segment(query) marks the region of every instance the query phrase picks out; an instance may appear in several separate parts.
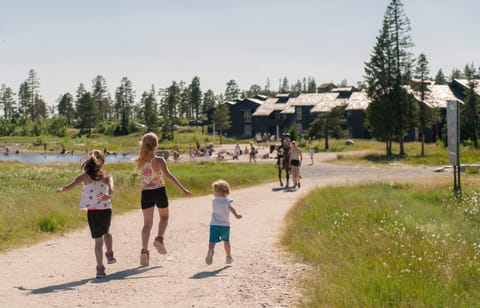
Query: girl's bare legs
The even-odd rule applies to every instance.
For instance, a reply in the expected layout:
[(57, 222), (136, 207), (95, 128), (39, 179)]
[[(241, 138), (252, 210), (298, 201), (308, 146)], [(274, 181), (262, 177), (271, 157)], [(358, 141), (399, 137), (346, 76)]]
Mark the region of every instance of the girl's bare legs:
[(159, 208), (158, 211), (159, 209), (160, 220), (158, 226), (158, 231), (157, 236), (159, 237), (163, 237), (168, 225), (169, 216), (169, 212), (168, 208)]
[(148, 249), (148, 242), (150, 237), (150, 233), (152, 228), (153, 223), (153, 219), (154, 207), (149, 207), (151, 208), (144, 209), (142, 210), (144, 219), (144, 224), (142, 230), (142, 249), (145, 251), (149, 250)]
[(167, 252), (166, 247), (165, 249), (163, 237), (165, 232), (168, 225), (169, 213), (168, 208), (158, 208), (160, 219), (158, 226), (158, 232), (153, 244), (154, 246), (160, 254), (166, 254)]
[(110, 233), (106, 233), (103, 235), (104, 243), (105, 241), (106, 251), (108, 253), (112, 253), (113, 251), (113, 239), (111, 234)]
[(104, 239), (103, 241), (103, 236), (99, 236), (101, 237), (95, 238), (95, 246), (94, 250), (97, 264), (98, 268), (99, 267), (103, 266), (103, 245)]

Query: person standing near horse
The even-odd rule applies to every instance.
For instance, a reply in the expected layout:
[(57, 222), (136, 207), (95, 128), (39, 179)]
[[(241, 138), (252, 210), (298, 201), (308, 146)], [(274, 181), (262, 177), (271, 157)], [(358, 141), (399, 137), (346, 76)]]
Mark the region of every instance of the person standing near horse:
[(290, 137), (288, 133), (282, 136), (281, 143), (278, 149), (277, 150), (277, 160), (278, 174), (281, 188), (282, 186), (283, 188), (282, 175), (282, 170), (285, 170), (286, 178), (286, 186), (284, 187), (288, 188), (289, 184), (290, 168), (290, 141)]
[(303, 159), (301, 150), (296, 146), (296, 144), (295, 140), (291, 142), (290, 157), (290, 162), (294, 187), (295, 188), (296, 187), (300, 188), (300, 170), (301, 164)]

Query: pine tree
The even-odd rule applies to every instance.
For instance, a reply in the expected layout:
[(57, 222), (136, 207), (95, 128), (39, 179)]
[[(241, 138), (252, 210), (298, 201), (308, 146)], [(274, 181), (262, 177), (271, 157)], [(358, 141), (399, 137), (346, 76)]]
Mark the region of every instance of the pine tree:
[(129, 124), (131, 117), (131, 112), (134, 105), (134, 95), (133, 86), (131, 82), (127, 77), (122, 77), (121, 83), (119, 87), (117, 87), (116, 94), (115, 98), (116, 98), (115, 106), (116, 112), (120, 119), (120, 134), (129, 134)]
[(28, 80), (27, 78), (26, 82), (28, 85), (28, 89), (29, 103), (27, 109), (31, 119), (35, 119), (37, 115), (34, 110), (41, 110), (41, 108), (38, 108), (36, 105), (37, 102), (41, 102), (38, 100), (39, 96), (38, 95), (40, 84), (38, 76), (35, 70), (31, 69), (28, 74)]
[(464, 104), (461, 109), (461, 132), (462, 140), (471, 140), (476, 148), (478, 147), (478, 142), (480, 125), (479, 108), (479, 100), (478, 96), (475, 91), (476, 87), (475, 77), (477, 73), (473, 63), (470, 65), (466, 65), (464, 69), (464, 74), (468, 81), (468, 87), (466, 90), (466, 95), (465, 99)]
[(30, 98), (28, 82), (26, 81), (22, 83), (21, 83), (19, 88), (18, 97), (18, 112), (20, 116), (30, 115), (29, 114)]
[(174, 140), (174, 126), (178, 115), (177, 110), (180, 100), (180, 90), (179, 86), (177, 82), (173, 81), (171, 86), (164, 91), (164, 95), (162, 98), (162, 115), (163, 121), (162, 134), (162, 138), (170, 140)]
[(423, 157), (425, 154), (425, 150), (424, 146), (425, 140), (425, 135), (428, 127), (433, 124), (434, 118), (434, 113), (431, 108), (426, 105), (426, 100), (428, 93), (429, 74), (428, 61), (425, 55), (423, 53), (419, 55), (417, 60), (417, 64), (415, 72), (415, 76), (419, 81), (418, 91), (420, 99), (420, 107), (419, 111), (418, 118), (419, 127), (421, 131), (421, 156)]
[[(78, 92), (76, 106), (79, 122), (80, 133), (87, 133), (88, 136), (90, 136), (92, 132), (92, 128), (94, 127), (95, 109), (94, 100), (90, 92), (84, 91), (80, 87)], [(83, 84), (80, 86), (83, 87)]]
[(140, 103), (140, 117), (144, 120), (146, 127), (146, 131), (152, 131), (156, 127), (157, 123), (158, 115), (157, 108), (157, 104), (155, 96), (155, 90), (153, 89), (149, 92), (145, 91), (142, 95)]
[(111, 115), (111, 100), (109, 96), (108, 90), (105, 78), (101, 75), (97, 75), (92, 81), (92, 96), (96, 105), (98, 113), (97, 116), (98, 120), (103, 121), (110, 119)]
[(216, 108), (213, 115), (213, 121), (216, 130), (219, 130), (220, 142), (221, 145), (222, 143), (223, 131), (224, 131), (231, 127), (231, 124), (229, 112), (229, 108), (227, 104), (223, 103), (224, 104), (219, 104)]
[(279, 90), (280, 93), (289, 93), (290, 89), (289, 84), (287, 77), (284, 77), (281, 83), (281, 86)]
[(398, 138), (400, 145), (400, 155), (404, 155), (404, 137), (414, 125), (415, 103), (411, 96), (407, 94), (404, 86), (410, 84), (411, 77), (412, 57), (410, 49), (413, 45), (409, 36), (410, 26), (409, 20), (404, 13), (403, 6), (400, 0), (391, 0), (386, 11), (381, 29), (372, 53), (370, 62), (366, 63), (365, 67), (367, 86), (367, 90), (371, 103), (367, 110), (366, 120), (372, 135), (385, 140), (387, 156), (392, 154), (391, 144), (394, 137)]
[(225, 95), (224, 99), (228, 102), (230, 102), (234, 101), (239, 98), (240, 94), (240, 91), (238, 86), (235, 81), (233, 79), (226, 83), (227, 86), (225, 91)]
[(440, 85), (446, 85), (447, 83), (447, 81), (443, 72), (440, 68), (435, 77), (435, 84)]
[(59, 115), (65, 117), (66, 122), (68, 126), (72, 125), (72, 120), (74, 119), (75, 115), (75, 111), (73, 103), (74, 99), (72, 95), (71, 94), (67, 92), (58, 99), (57, 109)]
[(192, 81), (190, 87), (190, 100), (193, 111), (193, 115), (196, 121), (197, 120), (198, 120), (200, 116), (200, 109), (202, 102), (202, 92), (200, 86), (200, 80), (198, 76), (195, 76)]
[(5, 119), (9, 120), (13, 118), (15, 114), (15, 104), (14, 93), (12, 89), (4, 84), (0, 87), (0, 105), (3, 110)]
[(313, 77), (309, 77), (308, 80), (307, 92), (310, 93), (316, 93), (317, 89), (316, 83), (314, 78)]

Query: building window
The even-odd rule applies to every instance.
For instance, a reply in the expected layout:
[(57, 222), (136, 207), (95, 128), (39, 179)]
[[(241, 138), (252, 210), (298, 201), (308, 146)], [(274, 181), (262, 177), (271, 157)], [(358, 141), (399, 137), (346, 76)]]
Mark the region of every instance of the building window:
[(250, 110), (244, 110), (243, 113), (243, 119), (244, 123), (251, 123), (252, 119), (252, 114)]
[(252, 129), (251, 125), (248, 124), (244, 126), (244, 128), (243, 135), (246, 136), (251, 137), (252, 135)]
[(296, 110), (296, 120), (299, 122), (303, 121), (302, 120), (302, 109), (301, 107), (297, 107)]

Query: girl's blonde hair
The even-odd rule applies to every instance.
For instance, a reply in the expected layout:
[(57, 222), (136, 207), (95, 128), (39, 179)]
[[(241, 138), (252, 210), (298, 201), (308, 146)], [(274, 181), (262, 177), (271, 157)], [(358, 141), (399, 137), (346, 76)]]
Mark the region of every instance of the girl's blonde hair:
[(156, 134), (152, 132), (151, 132), (144, 134), (141, 142), (140, 151), (138, 156), (134, 161), (138, 164), (138, 168), (140, 168), (148, 161), (151, 156), (152, 152), (154, 152), (156, 149), (158, 145), (158, 138)]
[(228, 183), (224, 180), (221, 179), (216, 181), (212, 184), (214, 191), (222, 193), (225, 195), (229, 195), (230, 193), (230, 187)]

